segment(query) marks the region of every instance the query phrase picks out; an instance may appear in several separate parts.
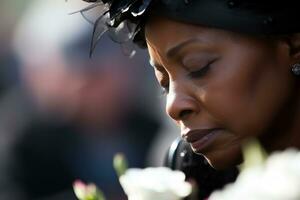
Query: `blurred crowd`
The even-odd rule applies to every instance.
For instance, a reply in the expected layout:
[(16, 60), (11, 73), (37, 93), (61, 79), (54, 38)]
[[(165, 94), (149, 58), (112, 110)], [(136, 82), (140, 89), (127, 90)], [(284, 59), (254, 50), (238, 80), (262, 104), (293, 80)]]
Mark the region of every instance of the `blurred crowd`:
[(171, 141), (178, 136), (178, 132), (163, 115), (163, 101), (154, 78), (153, 72), (148, 63), (146, 52), (139, 50), (133, 58), (129, 59), (122, 51), (119, 44), (113, 43), (108, 37), (104, 37), (91, 59), (89, 53), (92, 27), (80, 14), (68, 15), (72, 12), (82, 8), (86, 5), (79, 0), (66, 1), (62, 0), (3, 0), (0, 9), (0, 116), (0, 200), (27, 200), (42, 199), (46, 200), (75, 199), (72, 188), (72, 183), (79, 179), (85, 182), (92, 182), (98, 185), (110, 200), (125, 199), (112, 165), (113, 156), (120, 151), (125, 154), (131, 167), (143, 167), (151, 165), (160, 165)]

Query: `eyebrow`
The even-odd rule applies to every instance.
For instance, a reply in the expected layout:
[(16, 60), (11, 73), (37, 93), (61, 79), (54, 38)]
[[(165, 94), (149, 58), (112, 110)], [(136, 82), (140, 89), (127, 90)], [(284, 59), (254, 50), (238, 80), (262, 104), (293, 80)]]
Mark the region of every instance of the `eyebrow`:
[(197, 42), (202, 42), (202, 40), (198, 38), (193, 38), (189, 39), (180, 43), (177, 45), (173, 47), (172, 46), (169, 50), (168, 49), (166, 54), (168, 58), (175, 56), (181, 49), (187, 45)]
[[(187, 45), (197, 42), (201, 42), (204, 41), (199, 38), (192, 38), (190, 39), (189, 39), (180, 43), (179, 44), (174, 46), (175, 47), (171, 47), (169, 50), (168, 49), (166, 54), (168, 58), (175, 56), (181, 49)], [(159, 70), (159, 69), (163, 68), (163, 66), (158, 64), (156, 64), (154, 60), (150, 58), (149, 60), (149, 64), (154, 68)]]

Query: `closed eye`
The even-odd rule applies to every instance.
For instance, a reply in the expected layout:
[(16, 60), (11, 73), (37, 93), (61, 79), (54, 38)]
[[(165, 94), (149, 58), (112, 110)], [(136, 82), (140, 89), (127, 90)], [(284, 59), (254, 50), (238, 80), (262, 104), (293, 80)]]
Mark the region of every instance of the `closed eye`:
[(203, 67), (200, 68), (200, 69), (193, 71), (189, 72), (189, 76), (192, 78), (200, 78), (205, 76), (209, 71), (211, 67), (211, 64), (216, 60), (213, 60)]
[(154, 67), (155, 75), (158, 81), (160, 86), (161, 86), (162, 94), (164, 95), (168, 94), (169, 90), (169, 78), (167, 72), (161, 67)]
[(162, 84), (161, 87), (162, 95), (167, 95), (169, 92), (169, 84), (164, 86)]
[(207, 74), (208, 70), (209, 72), (210, 66), (211, 65), (206, 65), (206, 66), (200, 69), (189, 73), (189, 76), (192, 78), (200, 78)]

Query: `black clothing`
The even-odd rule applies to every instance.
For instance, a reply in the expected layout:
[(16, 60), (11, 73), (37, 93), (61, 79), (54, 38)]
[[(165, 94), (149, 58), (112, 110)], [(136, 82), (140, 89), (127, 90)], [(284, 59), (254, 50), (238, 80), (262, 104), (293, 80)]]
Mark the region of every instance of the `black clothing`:
[(174, 141), (170, 148), (165, 161), (165, 165), (170, 168), (174, 170), (180, 170), (184, 172), (187, 180), (192, 179), (197, 182), (198, 190), (198, 199), (201, 200), (206, 199), (214, 191), (221, 188), (227, 184), (235, 181), (238, 175), (238, 169), (234, 168), (226, 170), (218, 171), (211, 167), (203, 156), (195, 154), (188, 143), (181, 139), (176, 139), (178, 140)]

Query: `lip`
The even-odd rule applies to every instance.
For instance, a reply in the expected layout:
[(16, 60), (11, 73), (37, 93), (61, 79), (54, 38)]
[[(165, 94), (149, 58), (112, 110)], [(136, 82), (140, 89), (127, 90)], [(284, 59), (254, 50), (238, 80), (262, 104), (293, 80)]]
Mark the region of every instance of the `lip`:
[(192, 130), (182, 134), (182, 136), (191, 146), (195, 152), (200, 152), (205, 148), (210, 145), (219, 134), (220, 128), (213, 128), (209, 129), (200, 129)]

